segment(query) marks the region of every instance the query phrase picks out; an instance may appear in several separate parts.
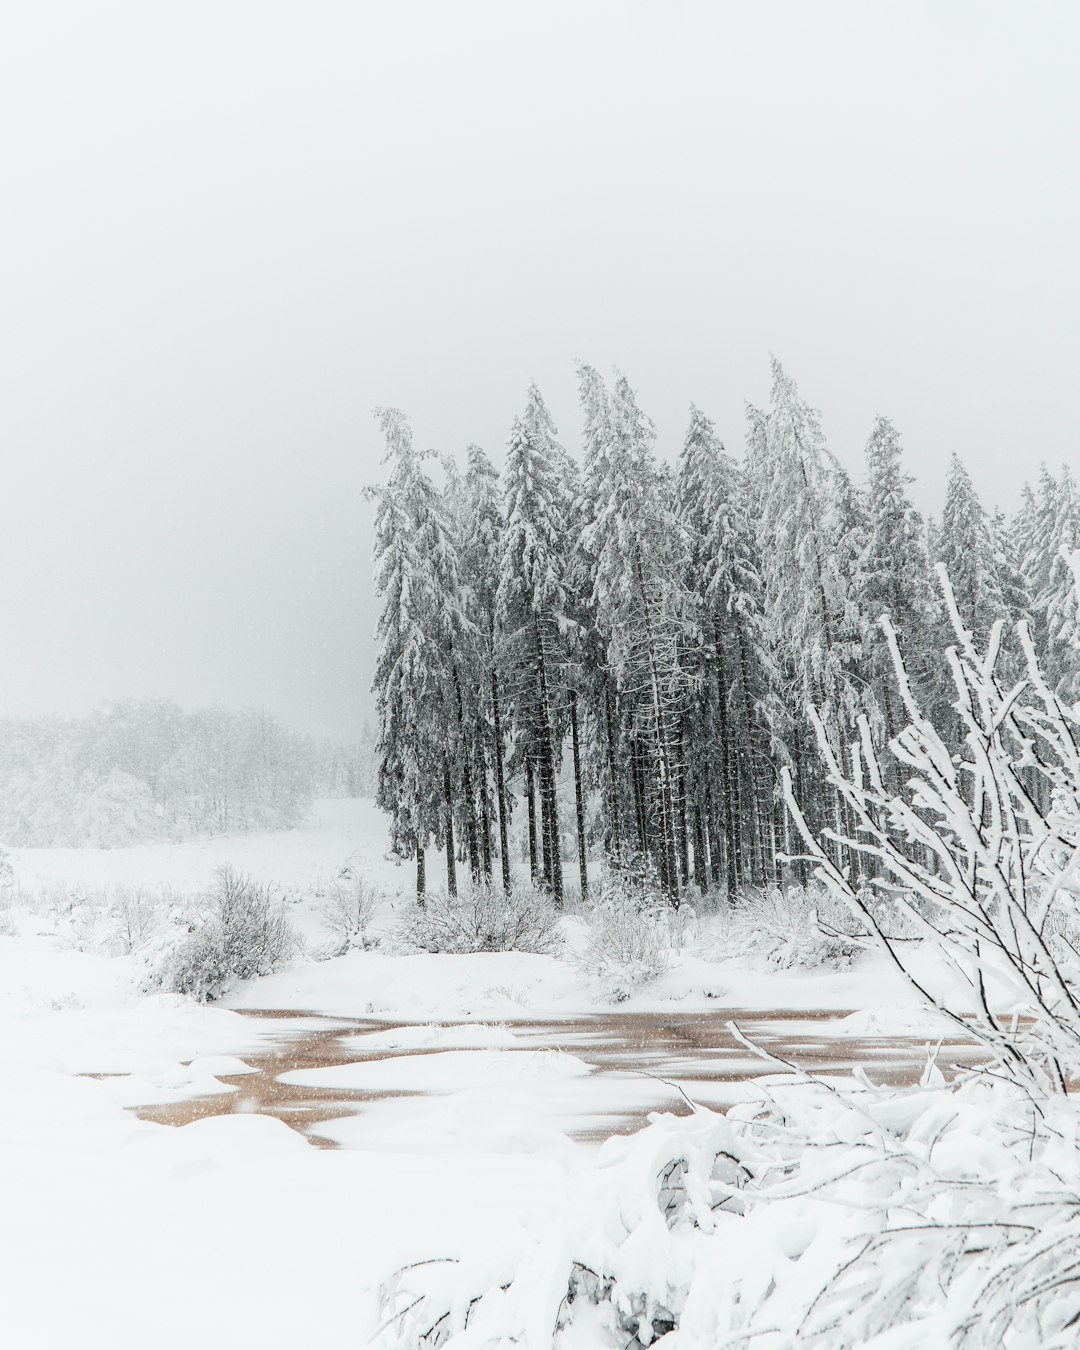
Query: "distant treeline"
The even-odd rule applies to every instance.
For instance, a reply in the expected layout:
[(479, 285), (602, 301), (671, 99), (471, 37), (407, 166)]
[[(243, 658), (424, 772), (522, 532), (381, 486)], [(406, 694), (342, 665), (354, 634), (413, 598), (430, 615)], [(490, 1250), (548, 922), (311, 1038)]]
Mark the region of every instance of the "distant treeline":
[(144, 841), (183, 839), (238, 831), (288, 829), (302, 822), (314, 798), (370, 795), (373, 790), (373, 738), (368, 728), (357, 743), (345, 744), (294, 733), (266, 712), (215, 708), (187, 713), (170, 701), (124, 700), (77, 719), (50, 717), (0, 721), (0, 843), (25, 847), (116, 847)]

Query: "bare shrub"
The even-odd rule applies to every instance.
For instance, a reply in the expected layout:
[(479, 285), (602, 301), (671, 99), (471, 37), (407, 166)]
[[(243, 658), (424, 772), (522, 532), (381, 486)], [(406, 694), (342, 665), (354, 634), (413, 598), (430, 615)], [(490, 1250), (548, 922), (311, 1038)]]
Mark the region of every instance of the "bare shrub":
[(236, 982), (272, 973), (281, 968), (301, 952), (301, 940), (269, 888), (225, 865), (218, 869), (215, 884), (186, 938), (166, 953), (151, 976), (150, 985), (208, 1002), (218, 998)]
[(558, 913), (548, 895), (536, 887), (518, 882), (514, 884), (508, 896), (497, 883), (475, 884), (458, 896), (452, 897), (442, 892), (428, 894), (424, 908), (414, 907), (405, 914), (398, 927), (397, 936), (408, 947), (429, 952), (464, 953), (514, 951), (551, 955), (563, 944)]
[(378, 898), (375, 886), (347, 868), (346, 873), (328, 886), (314, 907), (331, 942), (322, 955), (329, 957), (341, 955), (351, 949), (365, 950), (370, 944), (367, 932)]

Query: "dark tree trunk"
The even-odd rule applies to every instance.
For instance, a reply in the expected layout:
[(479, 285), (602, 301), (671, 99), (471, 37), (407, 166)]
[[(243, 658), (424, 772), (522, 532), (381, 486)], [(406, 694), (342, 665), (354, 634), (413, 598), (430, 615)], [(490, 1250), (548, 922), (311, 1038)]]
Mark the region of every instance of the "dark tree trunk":
[(534, 787), (534, 777), (531, 759), (526, 758), (525, 767), (526, 789), (528, 811), (528, 827), (530, 870), (531, 881), (534, 885), (538, 884), (539, 878), (538, 862), (536, 817)]
[(748, 752), (749, 797), (751, 810), (751, 831), (757, 843), (753, 856), (757, 866), (752, 868), (752, 878), (758, 885), (770, 878), (775, 866), (775, 834), (771, 845), (767, 837), (767, 821), (772, 820), (772, 813), (763, 797), (763, 779), (757, 760), (757, 754), (760, 748), (760, 737), (752, 696), (745, 634), (740, 622), (735, 627), (738, 652), (740, 681)]
[(493, 719), (495, 774), (500, 843), (500, 861), (504, 891), (509, 893), (511, 886), (511, 878), (508, 836), (508, 802), (505, 785), (504, 760), (498, 676), (493, 665), (491, 673), (491, 684)]
[(426, 891), (426, 861), (424, 848), (417, 842), (416, 849), (416, 882), (417, 902), (420, 908), (424, 908)]
[(711, 878), (714, 889), (719, 889), (721, 881), (721, 851), (716, 826), (713, 796), (710, 785), (706, 781), (705, 796), (705, 827), (707, 831)]
[(640, 856), (644, 858), (649, 855), (649, 844), (647, 810), (645, 795), (644, 774), (640, 744), (636, 737), (631, 738), (631, 757), (632, 779)]
[(621, 855), (621, 820), (619, 778), (616, 768), (616, 740), (611, 703), (611, 693), (606, 681), (603, 695), (607, 750), (610, 805), (609, 804), (611, 840), (611, 851), (617, 862)]
[(445, 809), (445, 843), (447, 874), (447, 885), (448, 895), (452, 897), (457, 896), (457, 884), (453, 816), (453, 801), (448, 761), (444, 757), (443, 774)]
[(695, 799), (693, 810), (694, 830), (693, 862), (694, 866), (694, 881), (700, 893), (704, 895), (707, 889), (707, 879), (705, 841), (700, 802)]
[(466, 833), (466, 842), (471, 876), (474, 882), (478, 880), (480, 875), (480, 863), (475, 801), (470, 760), (467, 748), (468, 744), (466, 732), (463, 703), (459, 675), (455, 660), (452, 667), (452, 675), (455, 692), (460, 743), (462, 750), (462, 785), (465, 811)]
[(690, 883), (690, 837), (687, 832), (686, 819), (686, 771), (680, 767), (675, 789), (676, 795), (675, 822), (678, 829), (679, 879), (685, 888)]
[(490, 883), (492, 875), (492, 847), (490, 801), (490, 796), (488, 788), (487, 769), (481, 745), (480, 752), (481, 788), (480, 793), (480, 809), (481, 813), (480, 828), (481, 862), (485, 881)]
[(545, 881), (551, 890), (554, 906), (560, 910), (563, 904), (559, 824), (549, 697), (547, 682), (545, 647), (539, 620), (534, 620), (534, 635), (538, 692), (537, 727), (539, 783), (541, 795), (541, 824), (543, 833)]
[(570, 699), (570, 714), (575, 792), (575, 800), (581, 903), (585, 903), (588, 896), (588, 879), (585, 828), (585, 817), (579, 735), (578, 703), (576, 693), (571, 690)]

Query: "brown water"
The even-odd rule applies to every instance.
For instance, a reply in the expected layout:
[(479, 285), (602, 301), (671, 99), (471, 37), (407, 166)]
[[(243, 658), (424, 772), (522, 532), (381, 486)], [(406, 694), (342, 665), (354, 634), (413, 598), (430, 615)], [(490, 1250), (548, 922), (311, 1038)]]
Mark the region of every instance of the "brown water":
[[(734, 1037), (726, 1024), (732, 1021), (762, 1050), (817, 1074), (838, 1077), (860, 1067), (874, 1082), (895, 1086), (917, 1084), (926, 1061), (925, 1038), (855, 1036), (845, 1031), (842, 1012), (780, 1010), (771, 1012), (728, 1010), (702, 1014), (606, 1013), (556, 1020), (522, 1020), (507, 1023), (520, 1043), (499, 1052), (511, 1055), (519, 1050), (558, 1049), (577, 1056), (610, 1080), (616, 1102), (625, 1083), (625, 1102), (600, 1124), (590, 1122), (570, 1131), (572, 1137), (589, 1142), (640, 1129), (652, 1109), (684, 1109), (696, 1086), (707, 1101), (724, 1095), (716, 1085), (735, 1084), (780, 1070), (778, 1064), (758, 1058)], [(361, 1042), (342, 1043), (341, 1037), (399, 1028), (400, 1022), (320, 1017), (269, 1010), (249, 1012), (245, 1016), (284, 1022), (268, 1049), (244, 1056), (253, 1074), (220, 1077), (238, 1090), (173, 1104), (138, 1108), (140, 1118), (176, 1127), (212, 1115), (254, 1111), (279, 1118), (321, 1148), (335, 1145), (319, 1135), (319, 1125), (365, 1110), (377, 1102), (426, 1095), (402, 1090), (388, 1092), (293, 1086), (280, 1082), (279, 1076), (293, 1071), (437, 1053), (445, 1046), (363, 1050)], [(976, 1047), (953, 1038), (942, 1044), (937, 1063), (947, 1077), (980, 1058)], [(641, 1075), (655, 1080), (655, 1100), (641, 1106)], [(302, 1030), (287, 1025), (302, 1018), (307, 1025)]]

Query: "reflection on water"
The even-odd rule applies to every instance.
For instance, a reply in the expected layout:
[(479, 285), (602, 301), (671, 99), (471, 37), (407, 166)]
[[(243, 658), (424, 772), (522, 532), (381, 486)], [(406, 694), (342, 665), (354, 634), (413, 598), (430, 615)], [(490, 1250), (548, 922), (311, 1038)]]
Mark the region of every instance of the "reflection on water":
[[(650, 1110), (685, 1107), (684, 1096), (718, 1104), (725, 1100), (724, 1087), (777, 1071), (778, 1065), (756, 1058), (727, 1028), (732, 1020), (757, 1047), (806, 1070), (828, 1076), (846, 1075), (858, 1067), (877, 1083), (898, 1086), (917, 1084), (925, 1064), (927, 1042), (924, 1038), (869, 1036), (850, 1033), (842, 1023), (845, 1013), (791, 1010), (766, 1012), (724, 1009), (715, 1013), (602, 1013), (556, 1020), (522, 1020), (508, 1023), (518, 1043), (499, 1052), (512, 1056), (516, 1050), (561, 1049), (594, 1067), (589, 1083), (601, 1077), (614, 1105), (601, 1124), (594, 1121), (570, 1132), (572, 1137), (588, 1142), (640, 1129)], [(211, 1115), (256, 1111), (283, 1120), (321, 1148), (336, 1146), (317, 1132), (320, 1125), (362, 1111), (374, 1103), (429, 1095), (408, 1090), (376, 1091), (303, 1087), (282, 1083), (278, 1076), (295, 1071), (437, 1053), (445, 1047), (435, 1039), (431, 1045), (388, 1048), (385, 1034), (379, 1037), (379, 1047), (364, 1051), (363, 1033), (393, 1031), (403, 1023), (265, 1011), (244, 1015), (283, 1021), (270, 1049), (245, 1056), (254, 1073), (221, 1079), (238, 1087), (236, 1092), (138, 1109), (140, 1118), (175, 1127)], [(937, 1063), (947, 1077), (979, 1059), (977, 1048), (954, 1038), (943, 1042)], [(640, 1074), (656, 1080), (655, 1100), (642, 1107)]]

